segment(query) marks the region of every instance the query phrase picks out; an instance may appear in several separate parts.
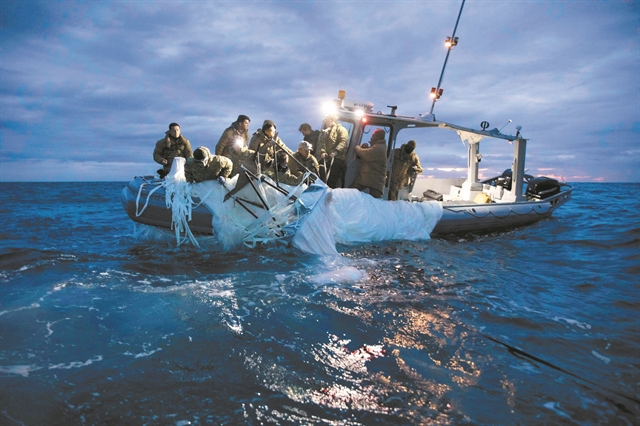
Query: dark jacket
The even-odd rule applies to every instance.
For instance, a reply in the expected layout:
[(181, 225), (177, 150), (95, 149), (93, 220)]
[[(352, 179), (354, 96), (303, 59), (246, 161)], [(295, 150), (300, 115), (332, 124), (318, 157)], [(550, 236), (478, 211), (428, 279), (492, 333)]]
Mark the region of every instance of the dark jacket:
[(317, 150), (318, 142), (320, 134), (320, 130), (312, 130), (310, 134), (304, 136), (303, 140), (304, 140), (310, 143), (312, 147), (311, 152), (316, 158), (319, 158), (319, 154)]
[(153, 155), (154, 160), (161, 165), (163, 159), (167, 159), (167, 164), (162, 167), (167, 174), (170, 170), (174, 157), (182, 157), (188, 159), (193, 157), (192, 150), (189, 140), (182, 135), (175, 139), (170, 136), (169, 131), (165, 132), (166, 136), (162, 139), (156, 142), (156, 144)]
[(223, 155), (231, 159), (230, 154), (231, 145), (236, 144), (238, 140), (242, 141), (242, 147), (246, 148), (248, 144), (249, 138), (249, 131), (240, 132), (237, 127), (237, 122), (234, 122), (224, 131), (216, 145), (215, 152), (216, 155)]
[(384, 190), (386, 174), (386, 146), (383, 132), (381, 138), (377, 138), (377, 132), (372, 138), (370, 147), (364, 148), (361, 146), (356, 146), (355, 149), (356, 154), (362, 161), (359, 173), (354, 184), (376, 189), (382, 192)]

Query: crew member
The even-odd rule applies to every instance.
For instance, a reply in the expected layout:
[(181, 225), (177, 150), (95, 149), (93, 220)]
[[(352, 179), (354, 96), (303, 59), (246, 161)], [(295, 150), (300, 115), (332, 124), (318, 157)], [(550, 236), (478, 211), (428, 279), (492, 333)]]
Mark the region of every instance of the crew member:
[[(271, 120), (265, 120), (261, 129), (254, 133), (249, 144), (249, 150), (254, 151), (254, 153), (246, 158), (242, 165), (250, 174), (258, 175), (266, 171), (272, 165), (277, 151), (286, 151), (290, 155), (294, 154), (280, 139), (277, 135), (275, 123)], [(239, 172), (238, 179), (236, 185), (225, 197), (224, 201), (226, 201), (232, 196), (243, 188), (250, 181), (245, 172)]]
[(322, 163), (321, 178), (326, 182), (329, 187), (334, 188), (344, 187), (344, 180), (346, 169), (346, 165), (345, 161), (348, 145), (348, 130), (338, 122), (338, 117), (334, 115), (330, 115), (325, 120), (326, 128), (320, 132), (317, 148), (318, 154)]
[(228, 152), (227, 156), (233, 163), (233, 168), (229, 177), (231, 178), (240, 173), (241, 167), (244, 163), (244, 162), (255, 154), (255, 151), (251, 150), (246, 147), (234, 145), (232, 145)]
[(265, 174), (278, 183), (290, 185), (294, 186), (298, 185), (302, 182), (303, 176), (295, 176), (290, 170), (288, 164), (288, 155), (283, 151), (277, 151), (275, 160), (271, 166), (267, 169)]
[(233, 167), (232, 161), (224, 156), (212, 155), (207, 147), (201, 146), (196, 149), (193, 154), (193, 158), (189, 158), (186, 163), (184, 168), (185, 178), (189, 183), (196, 183), (208, 180), (217, 180), (221, 183), (225, 183), (225, 179), (229, 177)]
[(261, 171), (262, 170), (266, 170), (271, 164), (274, 158), (276, 151), (283, 150), (287, 151), (291, 156), (293, 153), (280, 139), (277, 134), (275, 123), (271, 120), (265, 120), (261, 129), (260, 129), (254, 133), (249, 144), (249, 149), (255, 151), (256, 151)]
[(311, 146), (311, 151), (314, 157), (318, 158), (319, 154), (317, 150), (317, 146), (320, 133), (320, 130), (313, 130), (310, 124), (306, 123), (302, 123), (299, 128), (300, 133), (304, 136), (302, 140), (309, 142)]
[(415, 152), (416, 142), (410, 139), (406, 144), (402, 144), (400, 148), (394, 149), (392, 170), (391, 175), (388, 200), (398, 200), (398, 192), (401, 188), (409, 186), (412, 179), (423, 171), (418, 157)]
[(242, 147), (247, 148), (249, 139), (249, 128), (250, 118), (245, 115), (239, 115), (236, 121), (231, 124), (222, 134), (216, 146), (215, 153), (217, 155), (223, 155), (231, 158), (228, 153), (232, 147)]
[(165, 137), (157, 142), (154, 150), (153, 157), (155, 161), (163, 166), (157, 172), (161, 179), (162, 179), (170, 172), (174, 157), (182, 157), (186, 159), (193, 157), (192, 150), (189, 140), (182, 135), (181, 136), (180, 126), (176, 123), (171, 123), (169, 126), (169, 130), (165, 132)]
[(293, 154), (293, 159), (290, 161), (289, 166), (291, 173), (295, 176), (301, 176), (305, 174), (307, 170), (311, 171), (314, 175), (319, 176), (319, 165), (316, 159), (311, 153), (312, 146), (309, 142), (303, 141), (299, 144), (297, 152)]
[(376, 129), (373, 134), (370, 141), (370, 145), (365, 143), (361, 146), (355, 146), (356, 156), (362, 160), (360, 171), (353, 186), (361, 191), (368, 189), (370, 195), (376, 198), (382, 198), (386, 176), (386, 150), (385, 131), (382, 129)]

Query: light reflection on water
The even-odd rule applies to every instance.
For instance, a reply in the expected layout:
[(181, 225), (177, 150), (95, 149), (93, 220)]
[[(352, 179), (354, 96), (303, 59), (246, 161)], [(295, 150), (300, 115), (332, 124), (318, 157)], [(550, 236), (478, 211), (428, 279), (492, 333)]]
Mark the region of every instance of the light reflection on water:
[[(62, 219), (24, 228), (29, 219), (25, 205), (9, 208), (15, 213), (3, 231), (12, 234), (1, 253), (0, 292), (0, 397), (2, 422), (77, 424), (133, 423), (138, 424), (383, 424), (536, 424), (633, 424), (640, 412), (637, 401), (638, 363), (637, 293), (638, 219), (615, 220), (608, 229), (594, 222), (614, 217), (599, 210), (586, 218), (569, 205), (553, 220), (513, 232), (458, 240), (434, 240), (422, 243), (398, 242), (341, 247), (339, 259), (316, 258), (277, 248), (226, 253), (141, 243), (131, 237), (130, 224), (117, 205), (104, 213), (108, 217), (74, 240), (73, 234), (87, 227), (70, 203), (63, 206)], [(591, 202), (588, 194), (575, 201), (575, 209)], [(57, 198), (46, 207), (55, 218)], [(55, 225), (74, 230), (56, 234)], [(579, 376), (564, 374), (554, 365)], [(42, 247), (32, 244), (42, 238)]]

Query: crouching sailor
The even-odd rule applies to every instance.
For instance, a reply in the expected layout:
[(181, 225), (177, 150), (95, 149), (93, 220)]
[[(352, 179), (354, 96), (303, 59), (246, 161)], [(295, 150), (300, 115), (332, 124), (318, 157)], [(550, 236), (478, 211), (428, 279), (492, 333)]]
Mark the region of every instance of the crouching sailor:
[(218, 155), (212, 155), (207, 147), (201, 146), (196, 149), (193, 154), (193, 158), (188, 158), (184, 167), (185, 179), (191, 183), (196, 183), (208, 180), (217, 180), (223, 183), (230, 174), (233, 168), (233, 164), (231, 160), (224, 156)]
[(282, 151), (278, 151), (276, 154), (276, 158), (270, 167), (266, 170), (265, 174), (278, 183), (287, 185), (296, 186), (300, 184), (304, 177), (303, 175), (297, 176), (293, 175), (289, 169), (288, 162), (288, 156), (286, 152)]

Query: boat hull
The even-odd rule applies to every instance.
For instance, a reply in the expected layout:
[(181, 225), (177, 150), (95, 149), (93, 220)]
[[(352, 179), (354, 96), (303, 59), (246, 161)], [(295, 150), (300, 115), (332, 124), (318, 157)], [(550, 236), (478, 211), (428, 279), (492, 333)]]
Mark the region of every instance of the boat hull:
[[(568, 201), (571, 197), (572, 188), (568, 185), (562, 192), (544, 200), (507, 203), (489, 203), (485, 204), (450, 202), (440, 202), (443, 208), (443, 215), (430, 235), (437, 237), (465, 234), (484, 234), (529, 225), (551, 216), (554, 210)], [(124, 210), (133, 221), (143, 224), (168, 229), (172, 226), (172, 210), (166, 206), (165, 193), (160, 181), (151, 176), (138, 176), (122, 190), (121, 199)], [(203, 204), (193, 209), (189, 227), (194, 235), (212, 235), (214, 231), (212, 225), (212, 214)]]
[(443, 202), (443, 216), (431, 233), (434, 237), (451, 235), (470, 234), (480, 234), (500, 231), (529, 225), (552, 216), (553, 212), (571, 198), (572, 188), (568, 187), (561, 192), (545, 200), (507, 203), (492, 203), (482, 204), (468, 203), (464, 204)]
[[(152, 176), (136, 176), (134, 180), (128, 183), (121, 193), (121, 201), (124, 209), (129, 217), (135, 222), (162, 228), (170, 229), (172, 225), (172, 210), (166, 206), (165, 193), (164, 188), (155, 189), (161, 185), (162, 181)], [(212, 214), (204, 205), (200, 205), (192, 210), (192, 218), (189, 223), (189, 227), (192, 233), (196, 234), (209, 235), (213, 235), (212, 220)], [(194, 202), (200, 202), (196, 198)]]

